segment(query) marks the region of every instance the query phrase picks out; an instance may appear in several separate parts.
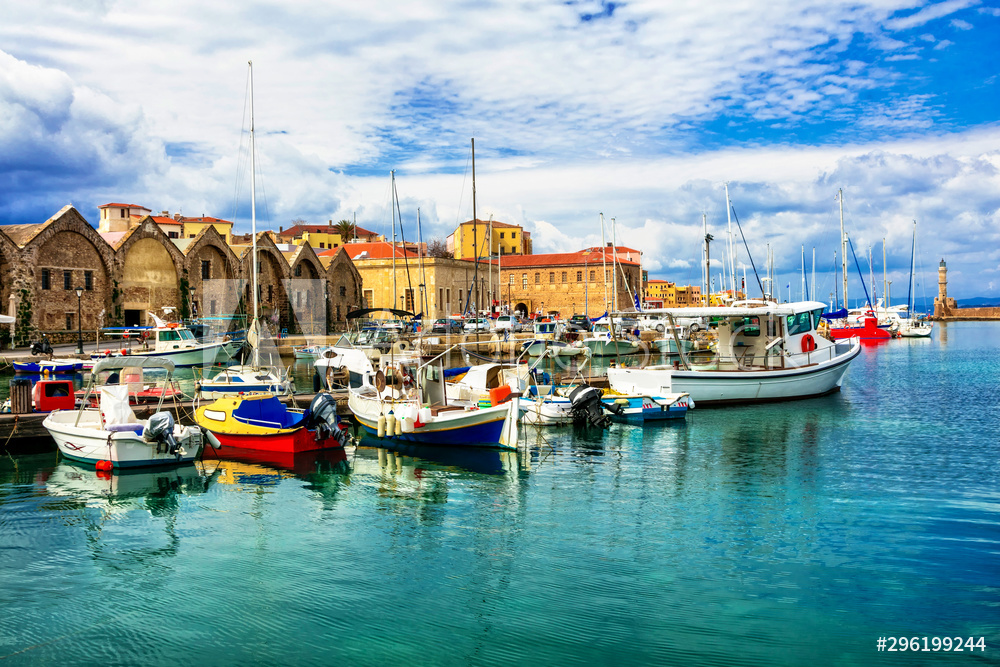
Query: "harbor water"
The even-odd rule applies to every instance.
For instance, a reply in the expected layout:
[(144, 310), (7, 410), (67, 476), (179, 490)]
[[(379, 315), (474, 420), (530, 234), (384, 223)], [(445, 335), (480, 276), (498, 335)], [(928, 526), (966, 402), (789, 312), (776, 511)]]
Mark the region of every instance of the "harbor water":
[[(67, 463), (50, 454), (0, 459), (0, 656), (6, 665), (174, 665), (178, 664), (381, 665), (694, 665), (1000, 664), (1000, 323), (939, 323), (932, 339), (900, 339), (866, 347), (848, 370), (842, 392), (817, 399), (759, 406), (692, 410), (683, 422), (649, 426), (615, 425), (606, 433), (524, 427), (518, 451), (405, 447), (394, 451), (367, 440), (345, 452), (280, 460), (209, 460), (183, 468), (109, 476)], [(888, 652), (877, 640), (897, 637), (982, 639), (985, 650)]]

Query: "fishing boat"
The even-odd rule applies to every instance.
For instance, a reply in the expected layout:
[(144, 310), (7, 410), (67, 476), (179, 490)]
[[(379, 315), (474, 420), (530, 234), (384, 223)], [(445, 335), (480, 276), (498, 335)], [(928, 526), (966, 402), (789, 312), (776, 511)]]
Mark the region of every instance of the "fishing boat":
[(83, 361), (71, 359), (62, 360), (57, 359), (34, 362), (20, 362), (16, 361), (12, 362), (15, 373), (28, 374), (39, 374), (47, 373), (51, 374), (60, 373), (72, 373), (83, 369)]
[[(175, 423), (172, 413), (162, 410), (162, 396), (155, 412), (146, 420), (139, 420), (129, 406), (128, 384), (97, 384), (102, 371), (130, 368), (154, 368), (166, 370), (164, 385), (171, 383), (174, 366), (169, 359), (130, 356), (100, 360), (95, 365), (81, 407), (74, 410), (61, 410), (53, 412), (44, 419), (43, 425), (53, 438), (60, 452), (69, 459), (116, 468), (167, 465), (194, 460), (201, 452), (204, 436), (198, 426), (182, 426)], [(96, 389), (99, 395), (98, 405), (91, 408), (89, 399)]]
[(590, 349), (579, 342), (570, 343), (560, 339), (566, 330), (559, 322), (546, 318), (540, 320), (536, 320), (533, 325), (533, 338), (522, 343), (522, 350), (526, 350), (528, 355), (532, 357), (542, 356), (546, 350), (551, 350), (554, 356), (572, 357), (591, 354)]
[(447, 351), (422, 364), (417, 359), (395, 360), (385, 356), (380, 360), (381, 367), (373, 372), (361, 365), (363, 355), (355, 351), (353, 355), (343, 354), (331, 359), (349, 370), (349, 377), (361, 379), (359, 384), (350, 383), (348, 404), (355, 418), (369, 435), (423, 444), (466, 446), (487, 446), (516, 449), (520, 411), (519, 395), (505, 385), (490, 392), (490, 397), (473, 400), (454, 399), (448, 396), (446, 373), (442, 360)]
[(196, 409), (195, 422), (213, 436), (212, 445), (230, 448), (283, 453), (293, 453), (330, 448), (343, 447), (348, 440), (348, 436), (337, 415), (336, 400), (328, 393), (317, 394), (307, 410), (290, 408), (272, 393), (258, 393), (223, 397)]
[(590, 335), (580, 340), (581, 345), (588, 348), (593, 356), (601, 357), (631, 354), (641, 351), (639, 342), (628, 338), (626, 331), (626, 322), (616, 318), (612, 327), (611, 318), (605, 317), (593, 323), (593, 330)]
[[(177, 367), (212, 365), (221, 357), (228, 359), (235, 344), (229, 341), (219, 340), (207, 342), (199, 341), (191, 330), (179, 322), (169, 322), (153, 313), (146, 311), (156, 325), (149, 328), (141, 329), (140, 338), (142, 349), (136, 353), (144, 357), (168, 359)], [(103, 358), (126, 356), (133, 354), (127, 347), (118, 351), (106, 350), (104, 354), (92, 354), (91, 359), (96, 360)], [(172, 311), (172, 307), (165, 310)]]
[(292, 350), (294, 359), (310, 360), (314, 360), (320, 356), (324, 348), (323, 346), (315, 345), (304, 345), (300, 346), (293, 346)]
[(683, 350), (674, 365), (656, 365), (639, 368), (608, 368), (608, 378), (611, 389), (626, 394), (656, 395), (686, 393), (698, 406), (738, 403), (754, 403), (815, 397), (838, 391), (850, 362), (860, 354), (861, 344), (857, 338), (846, 342), (831, 341), (819, 334), (817, 329), (825, 305), (818, 302), (807, 301), (783, 304), (758, 303), (720, 307), (678, 309), (671, 312), (681, 315), (712, 317), (718, 324), (717, 347), (714, 360), (696, 368)]

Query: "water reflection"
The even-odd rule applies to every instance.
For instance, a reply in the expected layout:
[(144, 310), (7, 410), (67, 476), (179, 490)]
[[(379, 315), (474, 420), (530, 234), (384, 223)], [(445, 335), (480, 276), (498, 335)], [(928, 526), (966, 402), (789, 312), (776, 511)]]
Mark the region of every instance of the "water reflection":
[(399, 441), (378, 441), (378, 447), (367, 447), (363, 439), (354, 457), (367, 459), (372, 450), (377, 457), (379, 468), (383, 470), (394, 469), (397, 474), (402, 474), (405, 469), (413, 470), (417, 476), (425, 469), (453, 470), (490, 475), (507, 475), (520, 469), (518, 452), (480, 447), (435, 446), (415, 444)]

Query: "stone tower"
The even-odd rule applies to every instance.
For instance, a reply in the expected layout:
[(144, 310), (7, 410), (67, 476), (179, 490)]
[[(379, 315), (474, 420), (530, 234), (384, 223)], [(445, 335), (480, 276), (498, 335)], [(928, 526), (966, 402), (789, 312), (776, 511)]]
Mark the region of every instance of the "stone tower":
[(947, 295), (947, 267), (943, 257), (938, 268), (939, 276), (939, 293), (934, 302), (934, 317), (938, 319), (946, 317), (950, 315), (952, 311), (956, 309), (957, 305), (954, 299), (949, 299)]

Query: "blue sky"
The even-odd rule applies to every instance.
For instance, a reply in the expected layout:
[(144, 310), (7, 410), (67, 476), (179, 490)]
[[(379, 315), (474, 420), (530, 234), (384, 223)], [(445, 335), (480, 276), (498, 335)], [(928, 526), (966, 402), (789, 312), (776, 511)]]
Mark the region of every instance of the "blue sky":
[[(94, 222), (99, 204), (120, 200), (166, 211), (226, 217), (248, 227), (246, 184), (239, 179), (239, 152), (245, 124), (246, 61), (253, 60), (264, 225), (353, 218), (366, 228), (389, 232), (389, 170), (395, 170), (407, 237), (412, 239), (418, 206), (425, 238), (443, 237), (472, 214), (468, 140), (475, 136), (478, 216), (520, 224), (533, 233), (536, 252), (555, 252), (600, 243), (599, 215), (615, 219), (620, 242), (640, 249), (652, 277), (698, 283), (703, 213), (717, 240), (726, 232), (725, 182), (758, 268), (771, 249), (781, 285), (798, 285), (801, 248), (817, 254), (817, 291), (823, 299), (833, 290), (833, 252), (839, 247), (838, 189), (844, 188), (846, 227), (860, 253), (872, 246), (878, 276), (884, 238), (894, 302), (905, 296), (913, 219), (918, 223), (919, 297), (936, 294), (936, 262), (946, 258), (953, 297), (1000, 296), (1000, 84), (993, 57), (1000, 45), (1000, 6), (971, 0), (839, 2), (486, 2), (171, 2), (84, 0), (31, 3), (0, 2), (0, 220), (2, 224), (42, 222), (69, 202)], [(721, 241), (713, 247), (713, 274), (721, 273)], [(736, 262), (750, 264), (741, 243)]]

